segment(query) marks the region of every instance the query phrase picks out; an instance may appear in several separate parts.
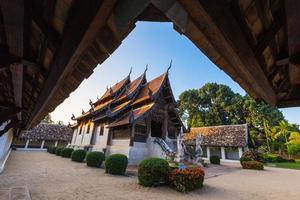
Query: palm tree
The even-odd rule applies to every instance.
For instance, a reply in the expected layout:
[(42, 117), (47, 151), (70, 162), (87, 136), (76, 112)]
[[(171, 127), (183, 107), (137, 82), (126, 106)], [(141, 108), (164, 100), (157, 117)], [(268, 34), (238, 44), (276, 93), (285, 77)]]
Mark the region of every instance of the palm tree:
[(289, 148), (288, 141), (289, 136), (293, 131), (294, 133), (294, 129), (293, 125), (292, 125), (287, 122), (282, 120), (283, 121), (280, 121), (278, 126), (277, 127), (278, 131), (276, 135), (275, 136), (276, 139), (283, 137), (285, 141), (285, 144), (287, 148), (287, 152), (289, 152)]
[(275, 127), (270, 127), (270, 126), (265, 120), (263, 124), (264, 128), (265, 136), (266, 138), (268, 151), (271, 152), (273, 149), (274, 144), (273, 144), (276, 138), (275, 137), (275, 136), (277, 132), (277, 128)]

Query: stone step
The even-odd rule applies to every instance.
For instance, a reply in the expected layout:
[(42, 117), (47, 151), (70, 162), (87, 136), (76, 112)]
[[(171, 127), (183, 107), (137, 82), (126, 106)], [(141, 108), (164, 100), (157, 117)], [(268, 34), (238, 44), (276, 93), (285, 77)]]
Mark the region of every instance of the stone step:
[(27, 187), (14, 187), (12, 188), (0, 188), (0, 200), (31, 200), (31, 197), (29, 191)]

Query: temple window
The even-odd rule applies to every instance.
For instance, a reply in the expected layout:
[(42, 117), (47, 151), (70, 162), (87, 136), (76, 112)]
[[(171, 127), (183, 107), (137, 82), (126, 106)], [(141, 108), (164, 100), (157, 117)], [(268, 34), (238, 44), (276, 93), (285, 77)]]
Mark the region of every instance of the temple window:
[(102, 136), (104, 132), (104, 125), (102, 123), (100, 126), (100, 130), (99, 135)]
[(135, 126), (135, 130), (134, 141), (137, 142), (146, 142), (147, 136), (147, 127), (143, 125), (137, 124)]
[(89, 133), (90, 131), (90, 124), (88, 124), (86, 133)]
[(130, 131), (131, 133), (129, 126), (124, 126), (120, 127), (115, 127), (111, 129), (112, 133), (112, 139), (129, 139), (130, 137)]

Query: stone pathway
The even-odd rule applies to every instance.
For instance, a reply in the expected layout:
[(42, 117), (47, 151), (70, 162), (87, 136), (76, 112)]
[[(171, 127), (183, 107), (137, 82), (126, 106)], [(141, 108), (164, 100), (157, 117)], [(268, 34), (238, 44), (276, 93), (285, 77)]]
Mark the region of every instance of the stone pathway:
[(31, 200), (31, 199), (28, 188), (26, 187), (14, 187), (12, 188), (6, 188), (0, 189), (0, 199), (7, 200)]
[[(114, 176), (105, 173), (103, 169), (93, 168), (87, 167), (85, 163), (76, 163), (64, 158), (59, 157), (45, 152), (33, 152), (13, 151), (2, 174), (0, 174), (0, 188), (28, 187), (32, 200), (111, 200), (146, 200), (155, 200), (159, 199), (166, 200), (248, 200), (280, 200), (284, 199), (293, 200), (299, 200), (300, 194), (300, 173), (296, 170), (292, 170), (266, 167), (265, 171), (243, 170), (238, 167), (226, 166), (212, 166), (206, 169), (206, 175), (208, 176), (205, 180), (203, 188), (187, 194), (182, 194), (173, 190), (168, 187), (146, 188), (139, 185), (136, 176)], [(7, 200), (4, 195), (0, 199)]]

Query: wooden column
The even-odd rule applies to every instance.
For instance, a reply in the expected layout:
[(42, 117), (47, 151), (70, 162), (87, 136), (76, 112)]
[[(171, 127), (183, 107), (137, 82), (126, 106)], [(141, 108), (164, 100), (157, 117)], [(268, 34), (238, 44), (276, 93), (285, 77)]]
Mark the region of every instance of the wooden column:
[(29, 144), (29, 140), (28, 138), (25, 145), (25, 149), (27, 149)]
[(43, 149), (44, 147), (45, 140), (43, 140), (41, 144), (41, 147), (39, 148)]
[(163, 128), (162, 133), (162, 138), (165, 139), (166, 139), (168, 128), (168, 118), (167, 105), (164, 110), (164, 116), (163, 125), (162, 130)]
[(133, 146), (134, 145), (134, 141), (135, 127), (135, 123), (133, 123), (131, 127), (131, 133), (130, 140), (130, 144), (128, 145)]
[(99, 125), (98, 123), (93, 123), (92, 135), (91, 136), (90, 144), (93, 145), (95, 144), (95, 138), (97, 133), (97, 129)]

